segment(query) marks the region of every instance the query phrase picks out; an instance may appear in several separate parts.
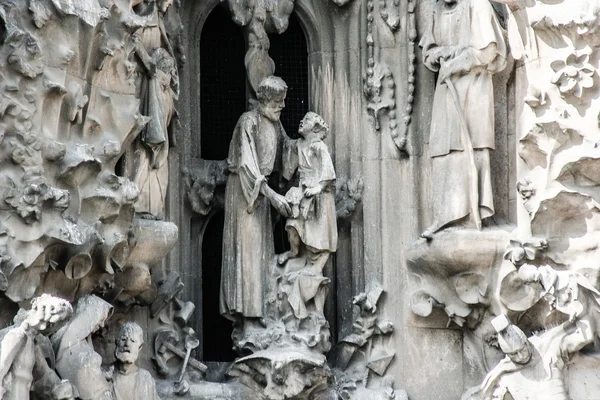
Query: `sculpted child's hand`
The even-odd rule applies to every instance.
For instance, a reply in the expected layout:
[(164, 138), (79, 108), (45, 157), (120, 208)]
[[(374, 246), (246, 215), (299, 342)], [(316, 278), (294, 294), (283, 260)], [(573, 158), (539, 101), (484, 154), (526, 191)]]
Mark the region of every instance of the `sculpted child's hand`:
[(304, 196), (307, 197), (311, 197), (316, 195), (320, 193), (321, 192), (321, 188), (319, 186), (315, 186), (315, 187), (306, 188), (304, 191)]

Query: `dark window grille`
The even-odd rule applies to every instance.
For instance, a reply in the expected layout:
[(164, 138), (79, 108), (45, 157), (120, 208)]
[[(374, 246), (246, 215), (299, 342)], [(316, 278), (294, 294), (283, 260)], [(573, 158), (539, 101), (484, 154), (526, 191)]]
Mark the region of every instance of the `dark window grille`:
[(280, 77), (286, 82), (288, 89), (286, 100), (286, 107), (282, 113), (281, 120), (287, 134), (291, 137), (297, 137), (297, 132), (300, 120), (308, 110), (308, 55), (307, 44), (304, 33), (296, 16), (293, 13), (289, 21), (289, 27), (285, 32), (279, 35), (275, 34), (269, 35), (271, 45), (269, 53), (275, 64), (275, 75)]
[(246, 77), (244, 64), (245, 42), (242, 30), (231, 19), (228, 10), (221, 6), (217, 6), (211, 13), (203, 26), (200, 47), (200, 78), (201, 136), (200, 141), (201, 159), (220, 160), (227, 158), (229, 145), (236, 122), (242, 113), (246, 111)]

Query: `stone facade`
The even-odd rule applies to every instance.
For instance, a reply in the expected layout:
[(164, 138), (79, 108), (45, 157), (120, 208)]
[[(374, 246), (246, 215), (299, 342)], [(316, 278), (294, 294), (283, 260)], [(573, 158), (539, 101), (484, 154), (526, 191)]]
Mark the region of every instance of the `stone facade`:
[[(227, 0), (0, 0), (0, 399), (219, 399), (310, 400), (597, 399), (599, 390), (600, 266), (598, 259), (600, 104), (598, 93), (600, 0)], [(208, 59), (226, 51), (221, 86), (206, 99)], [(284, 38), (292, 31), (306, 43), (302, 72), (281, 58), (281, 51), (298, 49)], [(208, 131), (202, 121), (223, 118), (228, 131)], [(223, 106), (214, 116), (202, 106), (209, 100)], [(210, 22), (231, 33), (206, 34)], [(237, 92), (226, 85), (239, 81)]]

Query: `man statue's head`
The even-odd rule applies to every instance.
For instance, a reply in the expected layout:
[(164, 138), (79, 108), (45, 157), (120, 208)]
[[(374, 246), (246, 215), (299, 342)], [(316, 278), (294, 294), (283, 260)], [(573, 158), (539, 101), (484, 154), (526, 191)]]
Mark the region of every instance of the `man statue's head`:
[(278, 121), (280, 117), (282, 109), (285, 107), (285, 99), (287, 92), (287, 86), (281, 78), (274, 76), (269, 76), (261, 81), (258, 86), (256, 95), (259, 102), (259, 109), (260, 113), (270, 120), (273, 121)]
[(491, 321), (493, 326), (498, 333), (498, 343), (502, 351), (516, 364), (527, 364), (531, 359), (532, 355), (530, 343), (523, 331), (519, 328), (511, 323), (505, 315), (500, 315)]
[(141, 348), (144, 342), (143, 339), (143, 330), (136, 322), (127, 322), (120, 330), (116, 338), (116, 347), (115, 356), (118, 361), (124, 364), (134, 364), (137, 360)]

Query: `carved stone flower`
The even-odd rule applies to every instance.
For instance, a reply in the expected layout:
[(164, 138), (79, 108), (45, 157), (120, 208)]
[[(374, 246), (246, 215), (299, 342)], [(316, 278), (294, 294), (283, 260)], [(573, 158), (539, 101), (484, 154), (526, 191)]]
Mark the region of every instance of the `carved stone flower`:
[(551, 82), (558, 86), (562, 95), (572, 95), (578, 98), (582, 97), (584, 90), (594, 87), (594, 81), (593, 76), (595, 72), (595, 68), (589, 63), (589, 54), (578, 55), (572, 52), (565, 61), (561, 60), (554, 61), (551, 66), (555, 73), (552, 78)]
[(519, 267), (536, 258), (540, 252), (547, 249), (548, 245), (547, 241), (544, 239), (531, 239), (531, 241), (523, 242), (516, 240), (510, 240), (510, 244), (504, 255), (504, 260), (510, 260), (513, 265)]

